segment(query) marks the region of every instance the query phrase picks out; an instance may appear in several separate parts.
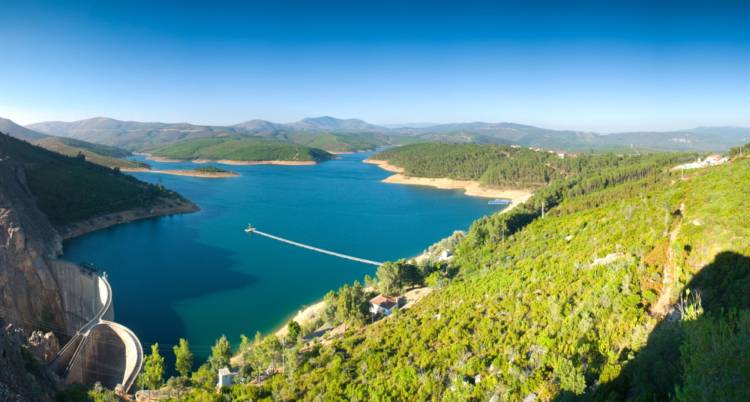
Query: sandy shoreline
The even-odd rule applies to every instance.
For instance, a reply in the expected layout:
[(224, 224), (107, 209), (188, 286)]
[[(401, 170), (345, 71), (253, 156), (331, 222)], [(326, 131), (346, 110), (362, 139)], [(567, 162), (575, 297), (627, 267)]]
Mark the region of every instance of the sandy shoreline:
[(285, 322), (274, 334), (278, 337), (285, 337), (288, 331), (288, 322), (295, 321), (301, 325), (305, 325), (306, 323), (314, 321), (321, 317), (325, 308), (325, 300), (321, 300), (309, 306), (304, 307), (295, 314), (295, 316)]
[(57, 230), (64, 240), (84, 235), (91, 232), (103, 229), (120, 224), (155, 217), (177, 214), (195, 212), (201, 208), (186, 199), (162, 199), (160, 204), (146, 208), (138, 208), (104, 215), (77, 222), (72, 224), (57, 228)]
[(390, 172), (399, 173), (403, 173), (404, 169), (400, 167), (393, 165), (389, 165), (388, 161), (380, 160), (366, 159), (362, 161), (365, 163), (377, 165), (380, 168)]
[(386, 161), (374, 160), (367, 159), (363, 162), (374, 164), (385, 170), (396, 173), (382, 181), (386, 183), (427, 186), (441, 189), (464, 190), (466, 196), (473, 196), (477, 197), (507, 199), (511, 200), (511, 206), (524, 202), (533, 195), (531, 191), (522, 189), (499, 189), (482, 186), (478, 181), (458, 180), (447, 178), (428, 178), (407, 176), (403, 174), (403, 169), (397, 166), (391, 165)]
[(240, 174), (233, 172), (204, 172), (192, 170), (158, 170), (143, 168), (124, 168), (120, 171), (127, 172), (136, 172), (153, 173), (195, 177), (206, 178), (223, 178), (236, 177)]

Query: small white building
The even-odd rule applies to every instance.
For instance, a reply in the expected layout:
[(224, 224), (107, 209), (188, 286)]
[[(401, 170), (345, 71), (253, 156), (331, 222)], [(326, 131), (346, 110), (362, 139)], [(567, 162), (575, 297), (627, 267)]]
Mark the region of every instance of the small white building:
[(452, 259), (453, 255), (451, 251), (449, 250), (443, 250), (438, 257), (438, 261), (440, 262), (444, 262), (449, 261)]
[(398, 298), (394, 297), (385, 296), (381, 294), (377, 296), (370, 300), (370, 312), (373, 314), (382, 314), (387, 316), (393, 313), (394, 308), (398, 307)]
[(218, 375), (217, 388), (231, 387), (233, 383), (234, 377), (238, 374), (232, 372), (228, 367), (224, 367), (218, 370)]
[(711, 166), (720, 165), (725, 163), (728, 162), (728, 158), (717, 154), (707, 156), (704, 162), (706, 165)]

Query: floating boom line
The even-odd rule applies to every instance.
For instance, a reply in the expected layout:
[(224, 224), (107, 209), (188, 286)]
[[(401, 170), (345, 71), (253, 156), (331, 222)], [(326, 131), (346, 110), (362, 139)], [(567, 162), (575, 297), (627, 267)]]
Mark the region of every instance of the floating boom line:
[(384, 263), (347, 255), (301, 243), (269, 234), (258, 230), (249, 225), (245, 232), (250, 234), (254, 233), (262, 236), (298, 247), (333, 256), (358, 262), (378, 266), (382, 265)]

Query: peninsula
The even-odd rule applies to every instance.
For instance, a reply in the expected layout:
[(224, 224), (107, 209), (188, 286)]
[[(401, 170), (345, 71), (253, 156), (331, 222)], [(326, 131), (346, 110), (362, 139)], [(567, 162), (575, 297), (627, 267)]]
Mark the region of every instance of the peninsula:
[(463, 190), (465, 195), (475, 197), (509, 199), (512, 206), (526, 201), (533, 194), (532, 191), (523, 189), (507, 189), (495, 188), (484, 186), (479, 181), (469, 180), (461, 180), (444, 177), (440, 178), (420, 177), (409, 176), (403, 173), (404, 169), (391, 164), (387, 161), (371, 159), (367, 159), (363, 162), (376, 165), (385, 170), (396, 173), (382, 180), (385, 183), (426, 186), (442, 189), (459, 190)]
[(130, 168), (122, 169), (122, 171), (164, 174), (182, 176), (206, 178), (230, 178), (239, 176), (238, 173), (212, 166), (208, 166), (204, 167), (200, 167), (193, 169), (168, 169), (164, 170), (145, 168)]
[(272, 164), (277, 165), (309, 165), (332, 159), (333, 155), (321, 149), (286, 142), (252, 137), (238, 137), (222, 137), (200, 138), (181, 141), (149, 150), (150, 158), (156, 161), (168, 162), (185, 161), (192, 161), (198, 163), (207, 163), (211, 162), (234, 165)]

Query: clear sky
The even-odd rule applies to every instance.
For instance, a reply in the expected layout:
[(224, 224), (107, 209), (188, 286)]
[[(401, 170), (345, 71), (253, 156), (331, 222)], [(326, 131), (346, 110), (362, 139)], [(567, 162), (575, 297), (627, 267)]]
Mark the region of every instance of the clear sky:
[(256, 118), (287, 122), (310, 116), (358, 117), (377, 124), (417, 122), (508, 121), (555, 128), (603, 131), (686, 128), (699, 125), (750, 125), (750, 2), (569, 1), (457, 2), (359, 1), (138, 1), (0, 1), (0, 115), (24, 124), (45, 120), (73, 120), (103, 115), (128, 120), (230, 124)]

